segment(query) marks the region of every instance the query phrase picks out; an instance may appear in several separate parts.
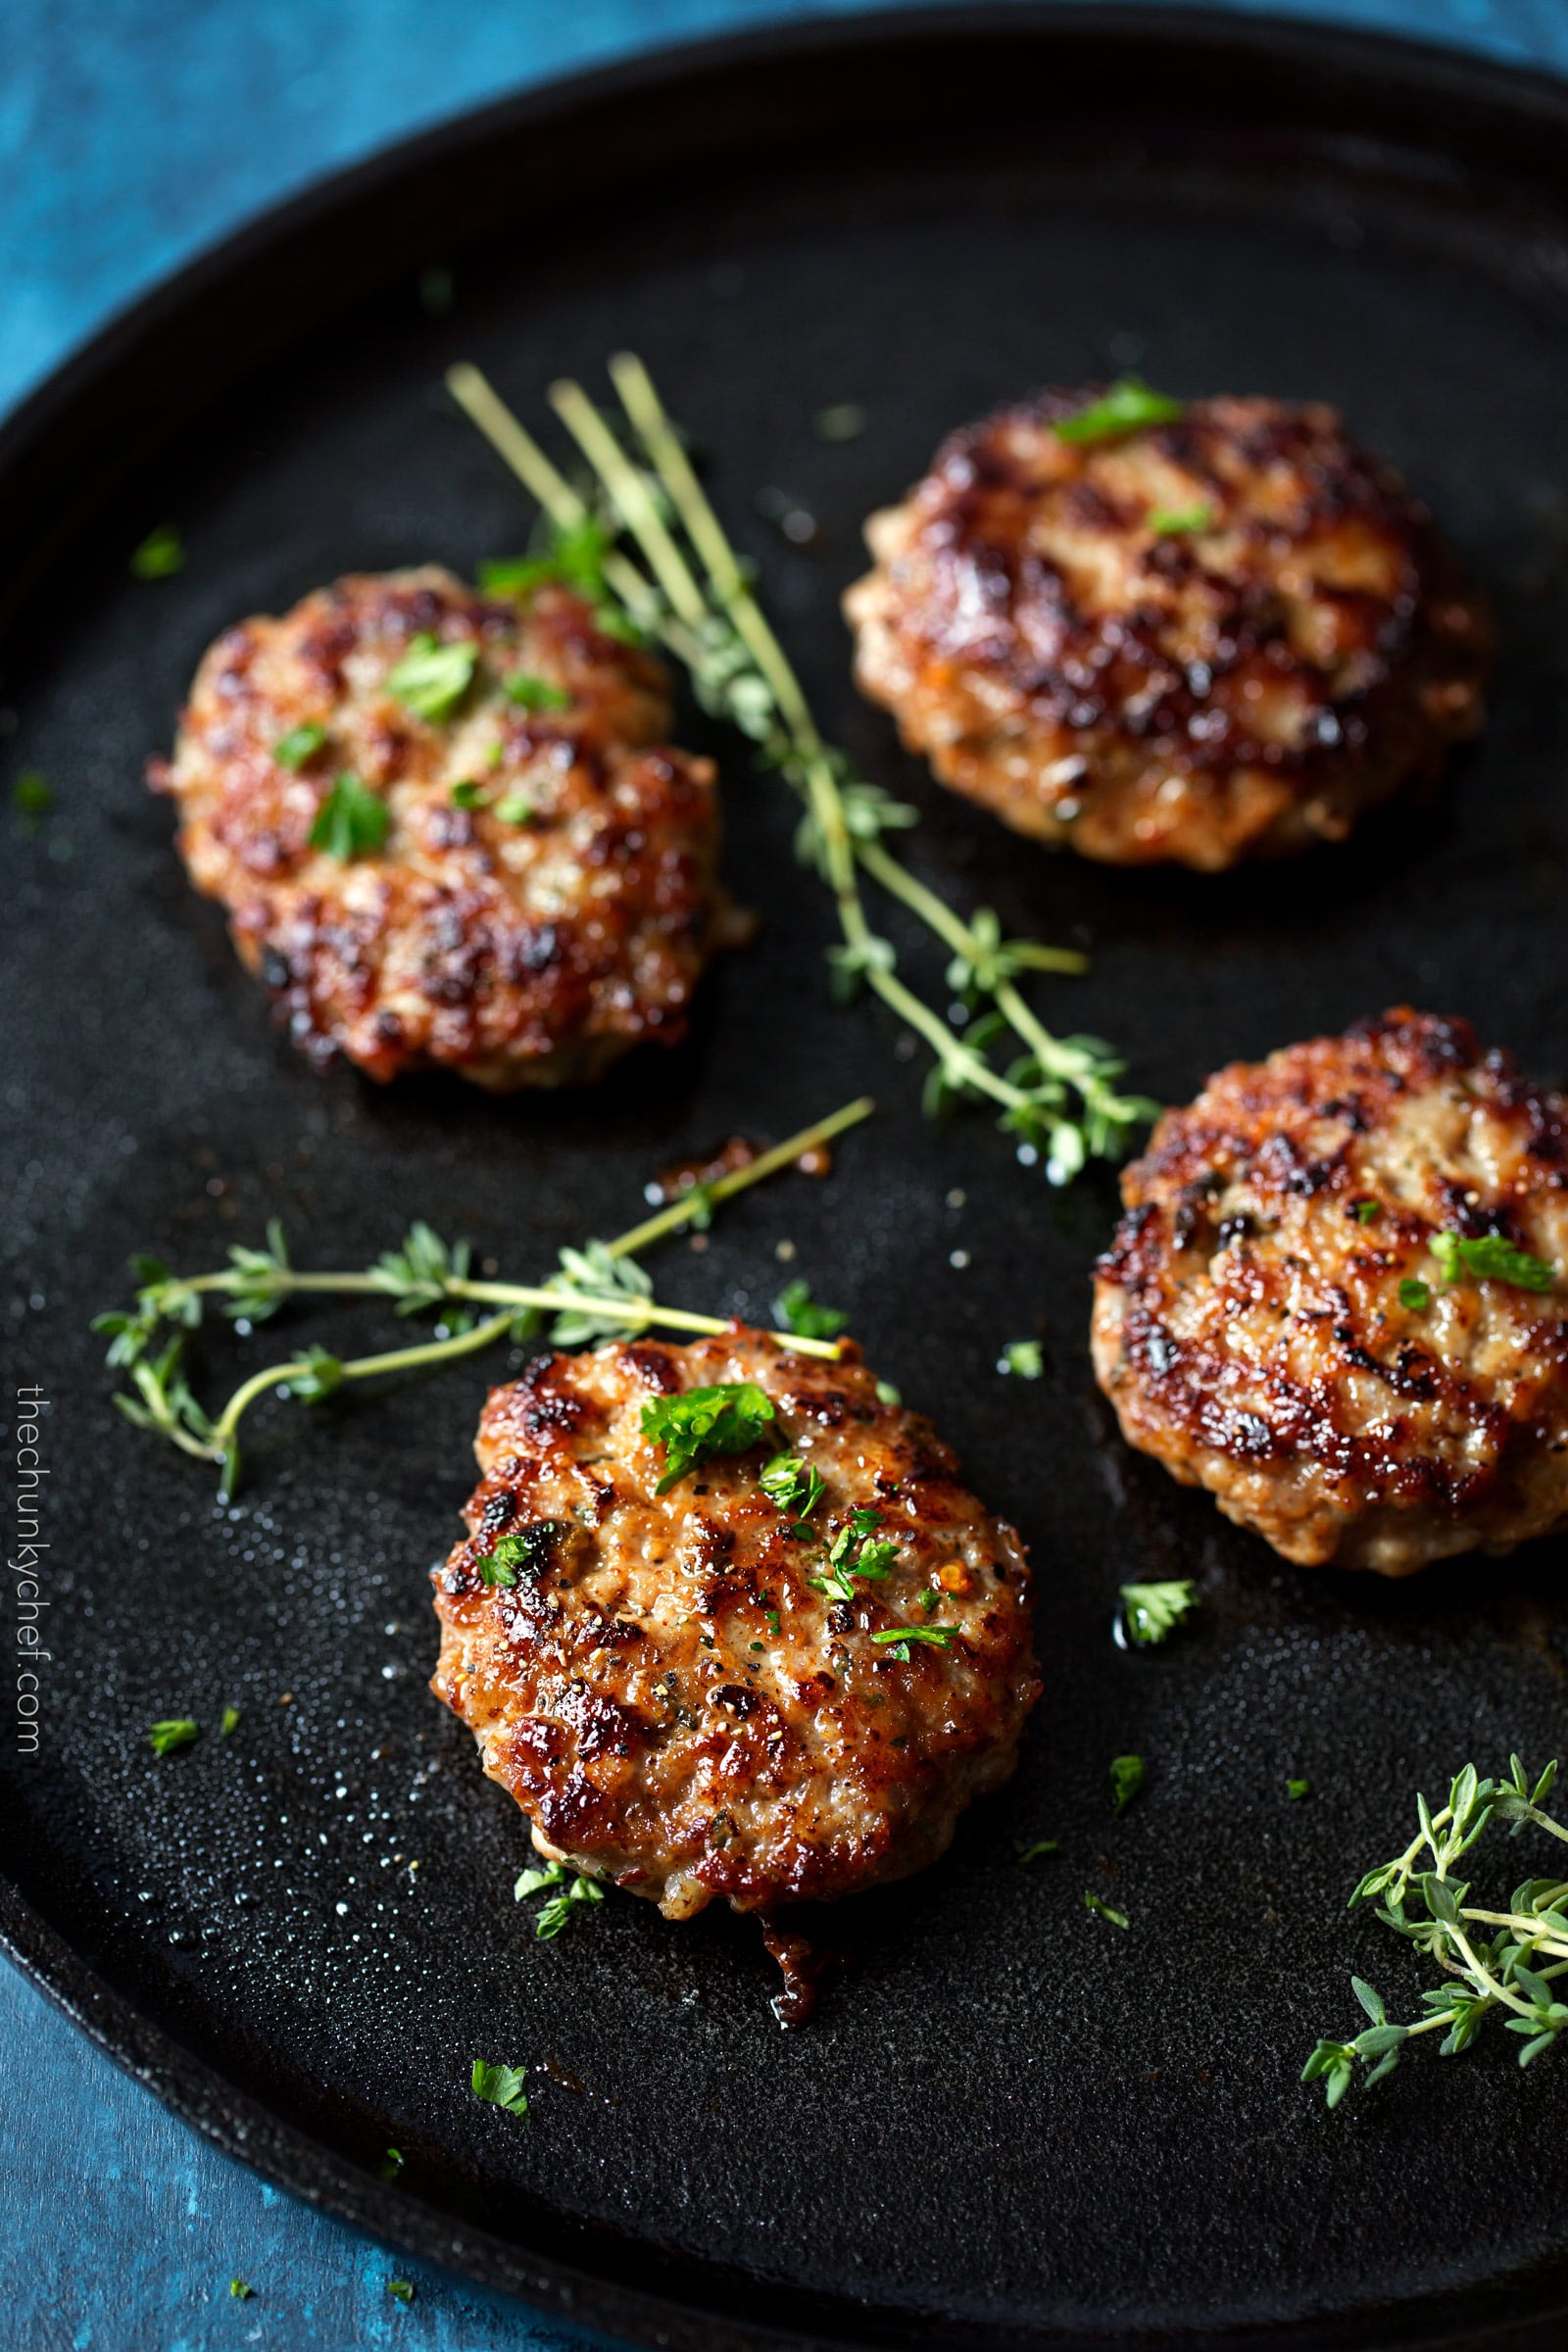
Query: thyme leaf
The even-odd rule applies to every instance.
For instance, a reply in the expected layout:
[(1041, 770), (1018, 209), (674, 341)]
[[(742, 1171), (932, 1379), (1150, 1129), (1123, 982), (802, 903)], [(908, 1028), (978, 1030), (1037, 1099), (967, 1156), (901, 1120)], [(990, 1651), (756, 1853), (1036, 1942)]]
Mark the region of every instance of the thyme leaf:
[(1422, 2016), (1405, 2025), (1389, 2020), (1382, 1996), (1362, 1979), (1351, 1977), (1351, 1990), (1371, 2023), (1348, 2041), (1321, 2038), (1307, 2058), (1301, 2080), (1322, 2082), (1329, 2108), (1339, 2105), (1362, 2066), (1364, 2086), (1385, 2078), (1398, 2064), (1407, 2043), (1432, 2033), (1442, 2034), (1441, 2054), (1455, 2055), (1469, 2047), (1489, 2019), (1501, 2015), (1506, 2030), (1524, 2039), (1517, 2058), (1523, 2068), (1555, 2044), (1568, 2024), (1568, 2007), (1555, 1988), (1568, 1970), (1568, 1878), (1528, 1878), (1494, 1907), (1471, 1901), (1472, 1883), (1455, 1875), (1455, 1866), (1496, 1827), (1506, 1826), (1515, 1836), (1530, 1827), (1568, 1843), (1568, 1828), (1543, 1809), (1558, 1771), (1554, 1760), (1533, 1781), (1516, 1754), (1505, 1777), (1482, 1779), (1470, 1763), (1454, 1778), (1445, 1806), (1435, 1811), (1423, 1795), (1416, 1795), (1417, 1834), (1400, 1855), (1366, 1872), (1349, 1897), (1350, 1908), (1375, 1903), (1377, 1919), (1430, 1962), (1442, 1980), (1421, 1995)]

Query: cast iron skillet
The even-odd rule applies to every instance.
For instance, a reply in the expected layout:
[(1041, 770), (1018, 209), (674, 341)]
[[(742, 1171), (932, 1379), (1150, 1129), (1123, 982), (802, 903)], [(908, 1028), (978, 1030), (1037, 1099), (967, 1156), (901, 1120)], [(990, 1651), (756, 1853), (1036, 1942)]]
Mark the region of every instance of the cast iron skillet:
[[(1087, 1272), (1114, 1215), (1107, 1174), (1054, 1198), (979, 1116), (935, 1130), (891, 1024), (824, 1003), (825, 906), (790, 859), (791, 810), (724, 738), (731, 884), (763, 917), (758, 945), (714, 975), (691, 1043), (579, 1099), (494, 1103), (458, 1089), (318, 1080), (274, 1037), (138, 780), (210, 636), (346, 568), (517, 550), (524, 506), (436, 389), (446, 361), (470, 355), (534, 420), (550, 377), (639, 347), (689, 426), (833, 734), (926, 816), (911, 855), (934, 884), (1024, 930), (1090, 942), (1094, 975), (1047, 993), (1050, 1016), (1122, 1042), (1145, 1090), (1181, 1100), (1215, 1066), (1405, 999), (1466, 1012), (1546, 1077), (1560, 1075), (1568, 313), (1568, 105), (1555, 85), (1420, 50), (1231, 19), (1011, 9), (766, 32), (511, 101), (335, 180), (189, 269), (73, 362), (0, 437), (0, 564), (15, 758), (55, 779), (58, 814), (7, 853), (14, 1357), (51, 1396), (52, 1618), (42, 1752), (5, 1755), (3, 1925), (13, 1952), (104, 2044), (216, 2141), (379, 2233), (608, 2329), (677, 2346), (792, 2341), (1031, 2347), (1418, 2343), (1568, 2311), (1568, 2071), (1552, 2060), (1520, 2078), (1502, 2038), (1329, 2116), (1296, 2077), (1314, 2035), (1351, 2026), (1350, 1968), (1411, 1998), (1402, 1955), (1343, 1908), (1353, 1876), (1403, 1840), (1414, 1788), (1563, 1744), (1563, 1545), (1399, 1588), (1295, 1572), (1119, 1445), (1087, 1374)], [(974, 1815), (942, 1867), (838, 1918), (851, 1962), (808, 2032), (779, 2034), (754, 1932), (716, 1916), (679, 1930), (622, 1899), (542, 1947), (510, 1900), (523, 1826), (421, 1686), (435, 1649), (423, 1572), (454, 1533), (482, 1369), (335, 1413), (260, 1415), (246, 1493), (217, 1512), (205, 1475), (117, 1420), (88, 1315), (121, 1295), (133, 1247), (196, 1268), (280, 1213), (302, 1259), (361, 1265), (418, 1213), (519, 1270), (632, 1220), (651, 1170), (731, 1131), (777, 1136), (869, 1085), (885, 1106), (821, 1185), (793, 1177), (726, 1212), (706, 1252), (667, 1251), (662, 1283), (688, 1303), (766, 1310), (783, 1243), (1034, 1545), (1047, 1688), (1014, 1787)], [(934, 790), (852, 692), (836, 597), (859, 564), (858, 518), (912, 479), (945, 427), (1030, 384), (1132, 367), (1166, 387), (1328, 396), (1429, 495), (1497, 605), (1503, 650), (1491, 728), (1439, 801), (1290, 869), (1224, 881), (1103, 872), (1040, 855)], [(1204, 1607), (1191, 1635), (1147, 1656), (1111, 1644), (1114, 1587), (1130, 1576), (1196, 1576)], [(527, 2129), (470, 2098), (473, 2056), (535, 2068)], [(156, 588), (127, 579), (125, 552), (165, 516), (187, 532), (187, 569)], [(146, 1724), (229, 1703), (240, 1730), (157, 1762)], [(1105, 1764), (1129, 1748), (1149, 1759), (1146, 1798), (1112, 1824)], [(814, 544), (786, 545), (754, 503), (779, 489), (818, 517)], [(1034, 1330), (1047, 1348), (1038, 1385), (998, 1378), (1000, 1347)], [(812, 413), (850, 399), (868, 411), (861, 440), (816, 440)], [(453, 269), (457, 305), (432, 320), (413, 285), (428, 262)], [(215, 1387), (273, 1341), (209, 1343)], [(383, 1325), (357, 1313), (316, 1327), (364, 1348)], [(1086, 1887), (1126, 1909), (1125, 1935), (1085, 1913)], [(1061, 1858), (1023, 1870), (1013, 1842), (1046, 1835)]]

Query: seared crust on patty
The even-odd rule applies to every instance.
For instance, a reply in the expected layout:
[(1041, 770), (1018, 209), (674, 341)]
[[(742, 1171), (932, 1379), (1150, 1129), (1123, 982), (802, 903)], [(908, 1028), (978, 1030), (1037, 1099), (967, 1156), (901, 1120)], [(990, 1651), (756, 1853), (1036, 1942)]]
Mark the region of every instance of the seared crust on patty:
[[(318, 1063), (341, 1053), (376, 1080), (438, 1066), (497, 1089), (591, 1078), (639, 1038), (676, 1043), (713, 937), (718, 818), (711, 764), (663, 744), (671, 710), (660, 665), (601, 631), (587, 603), (564, 587), (544, 586), (527, 601), (484, 596), (431, 566), (388, 575), (351, 576), (307, 597), (282, 618), (253, 617), (219, 638), (199, 666), (172, 763), (155, 762), (150, 780), (179, 804), (178, 847), (197, 888), (224, 904), (240, 957), (268, 983), (293, 1041)], [(473, 681), (449, 716), (417, 717), (389, 690), (388, 677), (418, 636), (479, 649)], [(359, 778), (391, 816), (382, 845), (344, 861), (311, 845), (312, 827), (344, 770)], [(299, 728), (319, 728), (324, 739), (295, 771), (276, 758), (276, 747)], [(507, 679), (542, 681), (532, 709), (508, 696)]]
[[(956, 1482), (955, 1458), (920, 1416), (884, 1402), (853, 1348), (837, 1363), (790, 1352), (738, 1323), (725, 1336), (679, 1347), (644, 1340), (537, 1359), (518, 1382), (489, 1395), (475, 1445), (483, 1475), (465, 1512), (471, 1534), (433, 1574), (443, 1640), (432, 1689), (477, 1735), (485, 1768), (525, 1809), (539, 1849), (655, 1899), (668, 1917), (689, 1916), (720, 1896), (742, 1911), (842, 1895), (915, 1871), (944, 1852), (964, 1805), (1010, 1775), (1022, 1724), (1040, 1690), (1032, 1654), (1028, 1568), (1020, 1540)], [(755, 1382), (776, 1408), (764, 1445), (745, 1454), (707, 1459), (659, 1497), (663, 1452), (640, 1429), (642, 1407), (679, 1390)], [(857, 1583), (853, 1603), (815, 1590), (829, 1544), (857, 1508), (875, 1511), (898, 1549), (885, 1578)], [(804, 1541), (759, 1484), (759, 1472), (778, 1450), (793, 1450), (824, 1483)], [(484, 1564), (500, 1539), (543, 1525), (534, 1563), (512, 1587), (485, 1585)], [(872, 1635), (906, 1624), (956, 1628), (944, 1648), (914, 1640), (906, 1660)]]
[[(1093, 1329), (1095, 1370), (1127, 1438), (1295, 1561), (1406, 1574), (1437, 1558), (1478, 1547), (1500, 1552), (1568, 1521), (1568, 1101), (1530, 1085), (1503, 1052), (1481, 1053), (1470, 1024), (1396, 1008), (1375, 1021), (1219, 1072), (1190, 1107), (1166, 1113), (1121, 1182), (1127, 1212), (1098, 1271)], [(1434, 1238), (1499, 1236), (1556, 1270), (1544, 1293), (1474, 1273)]]
[(876, 567), (846, 595), (861, 690), (894, 712), (906, 747), (927, 756), (939, 779), (1027, 834), (1113, 863), (1171, 861), (1208, 870), (1347, 836), (1361, 809), (1438, 772), (1447, 744), (1480, 728), (1489, 629), (1429, 519), (1392, 468), (1350, 441), (1332, 408), (1228, 397), (1189, 403), (1179, 420), (1082, 446), (1054, 430), (1095, 395), (1052, 390), (951, 436), (906, 503), (871, 516), (865, 530)]

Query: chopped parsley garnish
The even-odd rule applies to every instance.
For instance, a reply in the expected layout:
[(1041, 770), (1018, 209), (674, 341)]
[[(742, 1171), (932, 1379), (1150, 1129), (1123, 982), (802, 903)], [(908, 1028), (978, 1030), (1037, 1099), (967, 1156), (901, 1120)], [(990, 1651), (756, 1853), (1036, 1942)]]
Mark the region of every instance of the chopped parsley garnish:
[(902, 1392), (892, 1383), (879, 1378), (875, 1385), (878, 1401), (885, 1406), (895, 1407), (902, 1404)]
[(385, 803), (366, 787), (354, 772), (341, 772), (318, 808), (309, 835), (309, 845), (346, 863), (359, 857), (372, 854), (383, 846), (391, 825), (390, 811)]
[(505, 679), (505, 691), (511, 703), (527, 710), (538, 711), (570, 708), (571, 697), (562, 688), (534, 674), (518, 671)]
[(389, 673), (386, 681), (389, 692), (413, 714), (434, 723), (451, 716), (471, 683), (480, 648), (471, 641), (442, 643), (429, 633), (420, 633), (412, 640), (408, 652)]
[(11, 805), (26, 833), (36, 835), (55, 804), (54, 790), (40, 771), (28, 767), (18, 774), (11, 788)]
[(769, 1460), (759, 1475), (759, 1485), (779, 1509), (795, 1514), (792, 1531), (809, 1532), (805, 1525), (824, 1493), (824, 1484), (815, 1468), (792, 1454), (780, 1453)]
[(1463, 1269), (1478, 1279), (1491, 1279), (1533, 1292), (1544, 1292), (1553, 1287), (1554, 1265), (1524, 1250), (1498, 1233), (1468, 1239), (1450, 1231), (1436, 1235), (1429, 1245), (1447, 1284), (1457, 1283)]
[(553, 531), (549, 555), (525, 559), (492, 561), (479, 565), (479, 583), (488, 592), (522, 596), (545, 584), (561, 584), (572, 590), (592, 606), (594, 625), (604, 634), (625, 643), (641, 644), (643, 634), (612, 601), (604, 576), (604, 564), (612, 546), (612, 535), (587, 515), (580, 522)]
[(161, 1756), (197, 1740), (200, 1735), (200, 1727), (195, 1719), (163, 1719), (150, 1727), (148, 1736), (155, 1753)]
[(1043, 1349), (1040, 1342), (1032, 1340), (1021, 1340), (1007, 1343), (998, 1362), (998, 1370), (1002, 1373), (1032, 1381), (1043, 1376)]
[(533, 804), (524, 794), (514, 793), (507, 796), (495, 805), (493, 812), (499, 821), (514, 826), (524, 826), (534, 821), (538, 812)]
[(490, 559), (478, 564), (477, 583), (486, 593), (519, 595), (560, 576), (556, 565), (547, 558)]
[(1109, 1924), (1120, 1930), (1127, 1930), (1130, 1923), (1127, 1915), (1112, 1906), (1102, 1897), (1087, 1889), (1084, 1895), (1085, 1908), (1091, 1913), (1105, 1920)]
[(383, 2161), (379, 2168), (379, 2178), (386, 2182), (395, 2181), (404, 2168), (405, 2159), (401, 2150), (393, 2146), (388, 2146), (385, 2151)]
[(236, 2275), (229, 2281), (228, 2293), (231, 2298), (241, 2300), (251, 2299), (255, 2291), (249, 2282)]
[(1185, 1579), (1147, 1584), (1128, 1584), (1119, 1588), (1127, 1632), (1136, 1646), (1159, 1644), (1198, 1605), (1194, 1582)]
[(514, 1588), (520, 1574), (532, 1578), (546, 1566), (557, 1536), (562, 1532), (562, 1524), (553, 1520), (541, 1520), (523, 1529), (507, 1533), (499, 1538), (490, 1554), (478, 1562), (482, 1582), (489, 1587)]
[(224, 1707), (221, 1719), (220, 1737), (227, 1739), (237, 1727), (241, 1719), (241, 1710), (233, 1704), (228, 1704)]
[(683, 1478), (701, 1461), (714, 1455), (742, 1453), (758, 1444), (775, 1417), (773, 1403), (756, 1384), (742, 1382), (701, 1388), (655, 1400), (642, 1407), (641, 1433), (664, 1448), (664, 1468), (654, 1492), (661, 1496)]
[(1424, 1279), (1407, 1277), (1398, 1282), (1398, 1302), (1409, 1311), (1423, 1312), (1429, 1307), (1431, 1300), (1431, 1288)]
[(780, 1328), (800, 1337), (824, 1340), (833, 1338), (843, 1331), (849, 1319), (847, 1315), (813, 1300), (809, 1284), (801, 1277), (790, 1282), (773, 1303), (773, 1313)]
[(1105, 393), (1072, 416), (1054, 422), (1054, 429), (1058, 438), (1074, 446), (1092, 446), (1147, 427), (1179, 420), (1185, 413), (1185, 403), (1155, 392), (1136, 376), (1128, 375), (1113, 383)]
[(604, 564), (612, 546), (612, 533), (587, 515), (575, 524), (556, 528), (551, 540), (550, 566), (552, 575), (593, 600), (605, 597)]
[(1292, 1778), (1287, 1781), (1287, 1794), (1290, 1800), (1298, 1801), (1305, 1798), (1310, 1792), (1311, 1784), (1307, 1778)]
[(825, 1560), (826, 1575), (807, 1578), (808, 1585), (836, 1599), (847, 1601), (855, 1599), (855, 1579), (887, 1580), (898, 1549), (896, 1542), (876, 1538), (875, 1532), (881, 1524), (881, 1512), (873, 1507), (856, 1508), (834, 1539)]
[(400, 2304), (406, 2307), (412, 2304), (416, 2294), (416, 2288), (413, 2282), (402, 2278), (395, 2278), (387, 2279), (386, 2286), (388, 2294)]
[(471, 779), (463, 779), (452, 784), (449, 796), (452, 806), (465, 809), (473, 809), (485, 807), (485, 794), (483, 786)]
[(892, 1655), (904, 1662), (910, 1662), (910, 1643), (921, 1643), (946, 1650), (960, 1629), (952, 1625), (915, 1627), (905, 1625), (876, 1632), (871, 1637), (872, 1644), (888, 1647)]
[(473, 2094), (482, 2101), (493, 2104), (521, 2119), (528, 2117), (529, 2105), (525, 2090), (525, 2069), (502, 2064), (493, 2065), (477, 2059), (472, 2062), (470, 2082)]
[(278, 763), (295, 772), (301, 769), (326, 742), (326, 730), (316, 722), (306, 722), (288, 731), (273, 745), (273, 758)]
[(583, 1903), (601, 1903), (604, 1899), (603, 1889), (594, 1879), (582, 1874), (569, 1874), (564, 1864), (557, 1862), (544, 1867), (527, 1870), (520, 1875), (514, 1886), (514, 1899), (520, 1900), (542, 1888), (554, 1886), (562, 1888), (534, 1915), (535, 1939), (552, 1940), (561, 1934), (572, 1916), (573, 1906)]
[(535, 1939), (549, 1940), (559, 1936), (572, 1915), (572, 1906), (585, 1902), (597, 1904), (604, 1900), (603, 1888), (592, 1878), (578, 1874), (564, 1889), (546, 1903), (535, 1916)]
[(129, 567), (133, 576), (142, 581), (155, 581), (176, 574), (183, 567), (185, 557), (181, 533), (175, 525), (164, 524), (154, 528), (133, 552), (129, 560)]
[(1211, 504), (1200, 503), (1185, 509), (1152, 509), (1147, 516), (1147, 525), (1155, 535), (1166, 536), (1200, 534), (1209, 529), (1214, 519), (1214, 510)]
[(1136, 1798), (1144, 1785), (1146, 1772), (1143, 1758), (1135, 1753), (1113, 1757), (1109, 1769), (1109, 1786), (1112, 1810), (1119, 1815)]
[(1360, 1199), (1350, 1204), (1351, 1212), (1359, 1224), (1367, 1225), (1376, 1220), (1381, 1211), (1381, 1202), (1375, 1199)]
[(1020, 1865), (1028, 1865), (1039, 1859), (1054, 1855), (1059, 1852), (1059, 1841), (1053, 1838), (1041, 1838), (1029, 1844), (1015, 1844), (1016, 1857)]

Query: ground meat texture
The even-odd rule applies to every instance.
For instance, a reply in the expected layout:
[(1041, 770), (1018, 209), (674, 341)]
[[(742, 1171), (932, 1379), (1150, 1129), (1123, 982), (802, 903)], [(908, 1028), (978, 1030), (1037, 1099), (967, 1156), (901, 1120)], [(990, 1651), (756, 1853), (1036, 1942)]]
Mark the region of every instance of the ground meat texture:
[[(958, 1484), (953, 1455), (918, 1415), (885, 1402), (853, 1349), (838, 1363), (797, 1354), (736, 1323), (725, 1336), (681, 1347), (642, 1341), (537, 1359), (520, 1381), (490, 1394), (476, 1443), (482, 1477), (465, 1514), (471, 1534), (433, 1574), (443, 1640), (432, 1689), (476, 1733), (485, 1768), (525, 1809), (538, 1849), (656, 1900), (667, 1917), (686, 1918), (719, 1897), (744, 1912), (843, 1895), (918, 1870), (945, 1851), (963, 1807), (1011, 1774), (1021, 1728), (1040, 1689), (1032, 1653), (1028, 1571), (1020, 1539)], [(664, 1454), (640, 1429), (643, 1406), (677, 1390), (746, 1381), (762, 1388), (777, 1412), (765, 1443), (749, 1453), (709, 1459), (657, 1497)], [(815, 1591), (826, 1547), (856, 1508), (875, 1509), (898, 1551), (887, 1580), (858, 1584), (852, 1603)], [(805, 1541), (759, 1484), (759, 1471), (781, 1449), (815, 1467), (825, 1486)], [(510, 1532), (540, 1528), (532, 1565), (511, 1589), (482, 1582), (501, 1511)], [(912, 1643), (906, 1661), (871, 1637), (901, 1624), (956, 1628), (948, 1648)]]
[(927, 756), (938, 778), (1026, 834), (1114, 863), (1172, 861), (1207, 871), (1347, 836), (1362, 809), (1437, 773), (1448, 743), (1480, 727), (1488, 628), (1426, 515), (1392, 469), (1349, 440), (1333, 409), (1253, 399), (1193, 401), (1179, 420), (1085, 447), (1063, 441), (1053, 428), (1095, 395), (1051, 391), (951, 437), (906, 503), (872, 516), (865, 530), (876, 567), (846, 595), (861, 690), (894, 712), (906, 747)]
[[(1497, 1553), (1568, 1522), (1568, 1104), (1525, 1081), (1503, 1052), (1481, 1053), (1469, 1024), (1398, 1008), (1349, 1031), (1222, 1070), (1189, 1107), (1166, 1114), (1122, 1185), (1127, 1213), (1098, 1272), (1093, 1327), (1095, 1370), (1127, 1438), (1293, 1560), (1403, 1574), (1475, 1546)], [(1450, 1287), (1431, 1243), (1441, 1235), (1500, 1236), (1556, 1269), (1544, 1294), (1462, 1269)]]
[[(387, 575), (350, 577), (307, 597), (282, 618), (253, 617), (219, 638), (200, 664), (172, 762), (154, 762), (150, 780), (179, 807), (178, 847), (197, 888), (224, 904), (241, 959), (268, 984), (292, 1040), (316, 1062), (343, 1054), (378, 1081), (415, 1069), (446, 1068), (493, 1089), (592, 1079), (638, 1039), (676, 1043), (715, 932), (718, 818), (712, 766), (662, 742), (671, 719), (663, 673), (649, 657), (604, 634), (581, 597), (550, 585), (525, 600), (478, 595), (436, 566)], [(387, 679), (419, 635), (478, 649), (473, 681), (449, 716), (419, 718), (392, 694)], [(344, 861), (310, 844), (318, 813), (345, 770), (360, 778), (391, 819), (382, 846)], [(277, 759), (277, 746), (301, 728), (320, 729), (323, 740), (295, 770)], [(536, 708), (506, 691), (518, 676), (544, 685), (522, 690)]]

